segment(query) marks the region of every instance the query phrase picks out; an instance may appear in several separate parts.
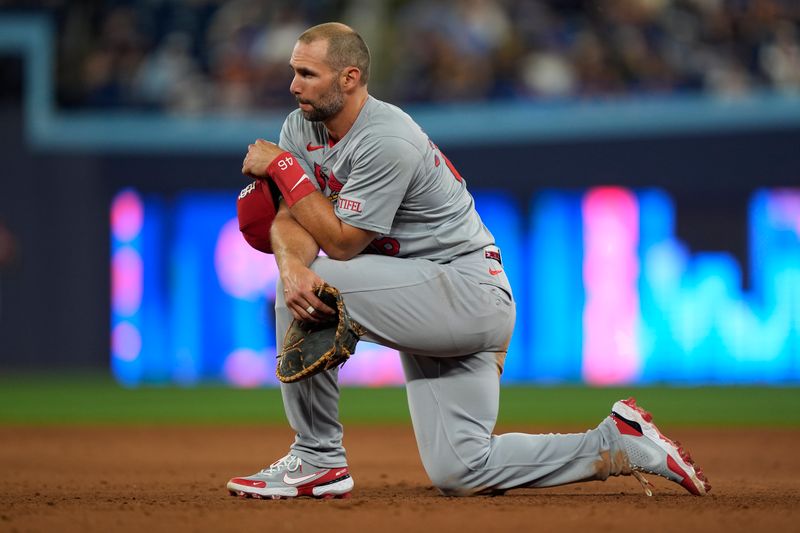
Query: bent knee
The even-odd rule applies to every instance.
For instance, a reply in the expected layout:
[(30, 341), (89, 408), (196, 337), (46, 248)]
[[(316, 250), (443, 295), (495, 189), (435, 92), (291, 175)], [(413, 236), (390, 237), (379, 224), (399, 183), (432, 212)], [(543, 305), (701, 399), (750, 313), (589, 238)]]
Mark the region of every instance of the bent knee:
[(434, 486), (445, 496), (469, 496), (483, 491), (487, 488), (476, 486), (475, 481), (476, 473), (463, 465), (457, 465), (447, 466), (437, 465), (436, 469), (429, 469), (428, 474)]

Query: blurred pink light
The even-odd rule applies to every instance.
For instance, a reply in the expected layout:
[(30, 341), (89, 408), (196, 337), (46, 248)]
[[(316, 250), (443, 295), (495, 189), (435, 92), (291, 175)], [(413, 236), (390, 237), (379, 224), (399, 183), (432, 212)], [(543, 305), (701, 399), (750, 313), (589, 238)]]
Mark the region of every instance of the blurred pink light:
[(779, 189), (770, 193), (769, 197), (768, 210), (769, 219), (774, 227), (784, 227), (792, 229), (798, 235), (800, 235), (800, 190), (792, 189)]
[(404, 376), (398, 352), (392, 349), (370, 343), (360, 342), (355, 353), (340, 370), (339, 377), (340, 383), (350, 385), (381, 386), (400, 385), (404, 384)]
[(129, 246), (123, 246), (115, 251), (112, 257), (111, 274), (112, 310), (115, 314), (127, 317), (134, 315), (138, 310), (141, 304), (143, 285), (143, 264), (141, 256), (136, 250)]
[(112, 202), (111, 211), (111, 228), (112, 236), (117, 240), (123, 242), (130, 242), (139, 234), (142, 228), (143, 220), (143, 205), (140, 196), (132, 190), (128, 189), (117, 194)]
[(233, 296), (242, 299), (254, 299), (273, 292), (279, 273), (273, 256), (257, 251), (249, 246), (240, 233), (237, 219), (232, 219), (223, 225), (218, 236), (215, 252), (215, 265), (217, 276), (224, 291)]
[(638, 252), (638, 205), (635, 196), (626, 189), (608, 187), (592, 189), (588, 192), (583, 202), (584, 236), (584, 254), (583, 273), (586, 296), (583, 318), (584, 329), (583, 350), (583, 376), (587, 383), (599, 385), (624, 384), (636, 379), (641, 366), (637, 332), (639, 317), (638, 283), (639, 269)]
[(139, 357), (141, 351), (142, 343), (141, 335), (137, 327), (130, 323), (124, 321), (119, 323), (113, 328), (111, 336), (112, 346), (112, 356), (123, 361), (129, 362), (133, 361)]
[(241, 348), (232, 352), (225, 360), (223, 367), (223, 372), (226, 380), (235, 386), (245, 388), (253, 388), (268, 383), (278, 383), (275, 374), (275, 350), (269, 350), (258, 352), (251, 349)]

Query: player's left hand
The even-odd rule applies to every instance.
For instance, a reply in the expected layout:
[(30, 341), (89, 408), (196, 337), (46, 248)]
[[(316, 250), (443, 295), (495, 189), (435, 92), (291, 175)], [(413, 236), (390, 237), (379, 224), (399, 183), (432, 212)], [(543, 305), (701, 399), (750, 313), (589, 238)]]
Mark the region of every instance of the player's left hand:
[(254, 178), (267, 178), (267, 169), (272, 162), (277, 156), (285, 151), (277, 145), (271, 142), (259, 138), (255, 143), (249, 145), (247, 154), (243, 161), (242, 174)]
[(281, 271), (281, 278), (284, 288), (284, 300), (287, 307), (295, 319), (310, 322), (318, 322), (336, 314), (335, 310), (326, 305), (317, 295), (318, 288), (326, 284), (314, 271), (299, 263), (290, 261), (283, 264)]

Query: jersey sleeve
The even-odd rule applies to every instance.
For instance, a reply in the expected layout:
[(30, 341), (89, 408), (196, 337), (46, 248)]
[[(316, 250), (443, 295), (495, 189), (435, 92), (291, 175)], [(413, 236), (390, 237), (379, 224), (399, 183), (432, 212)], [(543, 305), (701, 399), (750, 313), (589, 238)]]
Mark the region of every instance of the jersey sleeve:
[(278, 146), (291, 153), (300, 164), (303, 170), (315, 187), (320, 190), (319, 183), (314, 178), (313, 163), (306, 159), (308, 153), (304, 148), (302, 144), (303, 137), (301, 129), (297, 123), (297, 118), (296, 114), (290, 114), (284, 122), (279, 136)]
[(387, 235), (391, 230), (396, 213), (404, 198), (412, 179), (422, 160), (422, 156), (412, 144), (400, 137), (381, 137), (366, 143), (356, 152), (347, 181), (339, 195), (336, 207), (336, 215), (344, 222), (355, 227)]

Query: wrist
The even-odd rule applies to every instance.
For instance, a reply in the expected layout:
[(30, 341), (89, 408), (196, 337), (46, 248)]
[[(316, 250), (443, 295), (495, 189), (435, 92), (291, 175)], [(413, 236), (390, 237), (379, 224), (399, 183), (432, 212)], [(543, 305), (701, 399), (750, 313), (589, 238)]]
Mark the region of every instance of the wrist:
[(282, 194), (287, 206), (291, 208), (296, 202), (312, 193), (316, 190), (312, 182), (299, 163), (290, 152), (284, 151), (274, 159), (266, 169), (267, 174), (278, 187)]
[(278, 269), (282, 279), (285, 281), (286, 277), (291, 275), (301, 269), (306, 269), (310, 266), (303, 259), (303, 258), (295, 254), (284, 254), (279, 257), (276, 255)]

